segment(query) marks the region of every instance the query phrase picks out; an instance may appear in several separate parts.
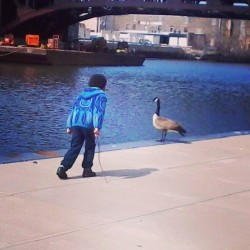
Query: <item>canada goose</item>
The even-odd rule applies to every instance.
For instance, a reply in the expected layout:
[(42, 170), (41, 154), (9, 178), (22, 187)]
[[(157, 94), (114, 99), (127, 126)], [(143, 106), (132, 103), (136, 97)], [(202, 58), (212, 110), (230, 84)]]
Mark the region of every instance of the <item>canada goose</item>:
[(165, 141), (166, 137), (168, 131), (178, 132), (179, 133), (183, 136), (185, 135), (186, 131), (178, 122), (174, 121), (164, 117), (160, 117), (160, 99), (157, 97), (156, 97), (152, 100), (157, 103), (157, 106), (156, 111), (153, 115), (153, 125), (154, 127), (162, 132), (162, 136), (160, 141)]

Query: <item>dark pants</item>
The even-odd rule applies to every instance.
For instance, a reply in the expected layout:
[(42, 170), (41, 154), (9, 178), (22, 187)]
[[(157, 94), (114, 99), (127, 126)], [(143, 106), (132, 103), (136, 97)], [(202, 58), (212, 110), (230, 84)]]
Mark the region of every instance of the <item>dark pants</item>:
[(95, 151), (95, 145), (96, 147), (95, 141), (95, 137), (94, 133), (92, 129), (85, 128), (77, 126), (71, 128), (72, 133), (71, 146), (69, 150), (66, 153), (63, 160), (62, 159), (61, 165), (63, 165), (66, 171), (72, 167), (80, 152), (84, 142), (85, 142), (85, 146), (84, 157), (82, 163), (82, 167), (85, 168), (90, 168), (93, 166), (93, 162)]

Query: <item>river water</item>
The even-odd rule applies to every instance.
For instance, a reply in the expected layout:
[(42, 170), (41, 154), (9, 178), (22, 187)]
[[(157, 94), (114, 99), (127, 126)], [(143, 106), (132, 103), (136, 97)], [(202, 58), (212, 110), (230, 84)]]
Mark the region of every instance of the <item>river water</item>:
[[(161, 100), (161, 115), (179, 121), (188, 132), (186, 136), (201, 136), (233, 131), (250, 130), (250, 65), (205, 62), (197, 61), (165, 60), (146, 60), (142, 67), (63, 67), (9, 64), (0, 64), (0, 123), (1, 127), (0, 138), (0, 155), (5, 156), (30, 152), (65, 149), (69, 146), (70, 137), (65, 132), (66, 119), (77, 95), (85, 87), (90, 76), (95, 73), (101, 73), (106, 75), (108, 79), (108, 103), (101, 138), (102, 144), (114, 144), (159, 139), (161, 134), (152, 127), (152, 117), (157, 105), (152, 101), (157, 95)], [(180, 135), (167, 135), (167, 139), (179, 139)]]

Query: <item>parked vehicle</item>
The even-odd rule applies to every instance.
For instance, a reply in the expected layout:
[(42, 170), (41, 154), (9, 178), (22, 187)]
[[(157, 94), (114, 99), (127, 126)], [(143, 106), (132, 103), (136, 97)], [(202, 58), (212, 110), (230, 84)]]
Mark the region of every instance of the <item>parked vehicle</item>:
[(153, 46), (153, 44), (150, 40), (146, 39), (140, 39), (139, 42), (140, 45), (147, 46)]

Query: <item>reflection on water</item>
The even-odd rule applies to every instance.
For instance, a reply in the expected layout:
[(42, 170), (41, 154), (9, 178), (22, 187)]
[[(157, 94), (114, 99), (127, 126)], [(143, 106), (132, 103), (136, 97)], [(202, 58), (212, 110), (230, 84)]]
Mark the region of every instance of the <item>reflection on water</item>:
[[(102, 143), (105, 144), (157, 139), (161, 136), (152, 126), (152, 116), (156, 107), (153, 98), (157, 95), (161, 100), (161, 115), (180, 121), (187, 130), (189, 135), (193, 136), (211, 134), (239, 130), (250, 130), (250, 66), (238, 64), (220, 64), (205, 62), (198, 62), (167, 60), (146, 60), (143, 67), (61, 67), (0, 64), (0, 123), (1, 127), (0, 140), (0, 155), (68, 148), (70, 138), (65, 132), (65, 125), (67, 117), (76, 96), (85, 87), (90, 76), (94, 73), (104, 73), (108, 79), (108, 105), (102, 133)], [(167, 138), (178, 138), (180, 135), (168, 135)]]

